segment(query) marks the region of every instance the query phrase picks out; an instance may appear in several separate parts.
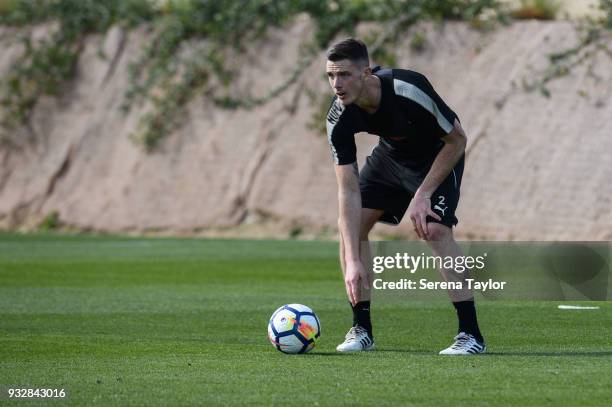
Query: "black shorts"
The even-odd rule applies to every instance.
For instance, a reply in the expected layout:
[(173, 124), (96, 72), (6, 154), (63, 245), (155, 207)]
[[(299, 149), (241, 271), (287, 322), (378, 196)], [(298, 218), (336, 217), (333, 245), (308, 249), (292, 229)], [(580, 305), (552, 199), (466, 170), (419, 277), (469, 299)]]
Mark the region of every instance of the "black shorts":
[[(366, 163), (362, 169), (359, 176), (362, 204), (362, 208), (380, 209), (385, 211), (378, 221), (395, 225), (400, 223), (409, 205), (412, 198), (427, 174), (431, 166), (431, 160), (421, 162), (406, 160), (399, 161), (389, 155), (384, 148), (379, 145), (373, 150), (371, 155), (367, 157)], [(427, 222), (434, 222), (443, 224), (451, 228), (458, 223), (455, 213), (459, 199), (461, 182), (464, 166), (464, 155), (459, 161), (448, 176), (431, 196), (431, 208), (443, 219), (439, 221), (431, 217), (427, 217)]]

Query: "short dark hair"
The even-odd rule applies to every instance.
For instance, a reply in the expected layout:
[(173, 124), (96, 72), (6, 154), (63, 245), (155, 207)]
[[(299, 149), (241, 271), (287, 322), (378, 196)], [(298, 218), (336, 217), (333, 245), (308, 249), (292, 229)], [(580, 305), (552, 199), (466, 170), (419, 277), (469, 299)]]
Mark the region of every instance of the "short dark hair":
[(345, 59), (347, 59), (353, 62), (364, 63), (367, 67), (369, 64), (369, 59), (367, 47), (362, 41), (352, 38), (348, 38), (335, 44), (327, 51), (327, 58), (329, 61), (336, 62)]

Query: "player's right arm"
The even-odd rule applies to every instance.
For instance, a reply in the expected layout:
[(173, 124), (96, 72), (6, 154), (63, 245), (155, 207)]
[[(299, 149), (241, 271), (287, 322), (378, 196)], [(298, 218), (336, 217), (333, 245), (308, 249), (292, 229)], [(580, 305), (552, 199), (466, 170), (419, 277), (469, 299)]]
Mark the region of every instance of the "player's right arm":
[(368, 288), (368, 281), (366, 272), (360, 258), (360, 244), (361, 200), (354, 134), (359, 130), (358, 117), (353, 115), (335, 98), (330, 107), (327, 117), (327, 133), (335, 164), (335, 170), (338, 187), (339, 217), (338, 221), (341, 247), (340, 253), (344, 273), (345, 285), (350, 302), (354, 305), (359, 301), (360, 287)]
[(341, 254), (343, 257), (345, 285), (350, 302), (354, 305), (359, 301), (360, 291), (362, 287), (367, 288), (368, 281), (366, 272), (360, 258), (360, 244), (361, 202), (357, 162), (351, 164), (343, 165), (336, 165), (335, 169), (338, 186), (339, 218), (338, 221), (339, 232), (341, 236), (341, 243), (343, 247)]

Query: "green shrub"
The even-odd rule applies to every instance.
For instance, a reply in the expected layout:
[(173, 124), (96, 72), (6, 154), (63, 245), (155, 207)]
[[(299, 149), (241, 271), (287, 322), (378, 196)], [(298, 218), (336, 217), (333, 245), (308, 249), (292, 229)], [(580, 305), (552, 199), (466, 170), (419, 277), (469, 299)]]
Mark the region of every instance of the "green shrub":
[(410, 42), (410, 46), (414, 51), (421, 52), (425, 49), (425, 45), (426, 39), (425, 34), (421, 32), (417, 32), (412, 35)]
[[(231, 108), (248, 108), (265, 103), (291, 86), (313, 59), (341, 32), (351, 35), (359, 22), (380, 22), (382, 26), (391, 28), (381, 34), (382, 40), (372, 54), (383, 62), (394, 63), (395, 57), (388, 49), (408, 26), (420, 20), (464, 19), (473, 20), (498, 9), (498, 0), (301, 0), (216, 0), (0, 0), (0, 24), (24, 25), (50, 21), (57, 22), (57, 28), (48, 39), (34, 44), (29, 38), (25, 39), (25, 51), (2, 81), (0, 100), (3, 110), (0, 120), (0, 136), (13, 134), (18, 127), (28, 122), (37, 100), (43, 95), (56, 95), (61, 93), (64, 84), (73, 77), (85, 36), (95, 33), (103, 33), (116, 24), (128, 28), (147, 23), (152, 33), (147, 44), (130, 68), (129, 83), (122, 107), (127, 112), (135, 104), (145, 104), (151, 108), (140, 117), (138, 129), (131, 137), (140, 142), (149, 150), (153, 149), (163, 137), (181, 125), (186, 104), (206, 87), (205, 95), (221, 106)], [(240, 54), (250, 47), (256, 47), (270, 27), (282, 27), (301, 14), (307, 14), (315, 24), (314, 38), (305, 39), (300, 58), (293, 71), (263, 96), (256, 98), (229, 96), (228, 87), (236, 69), (225, 62), (229, 54)]]
[(604, 16), (603, 22), (603, 26), (608, 30), (612, 30), (612, 0), (600, 0), (599, 4), (599, 8), (602, 12)]
[(57, 211), (53, 211), (46, 216), (38, 225), (38, 231), (52, 231), (57, 229), (61, 226), (61, 222), (59, 217), (59, 213)]
[(557, 0), (521, 0), (521, 6), (512, 12), (512, 17), (519, 19), (528, 19), (551, 20), (555, 19), (560, 9), (561, 3)]

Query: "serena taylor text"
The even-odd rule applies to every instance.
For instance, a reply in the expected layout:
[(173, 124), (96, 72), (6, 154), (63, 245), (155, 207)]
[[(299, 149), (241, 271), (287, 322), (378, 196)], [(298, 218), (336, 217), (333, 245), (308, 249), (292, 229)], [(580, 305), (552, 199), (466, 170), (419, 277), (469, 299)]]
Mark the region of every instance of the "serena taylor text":
[(502, 281), (497, 281), (490, 279), (483, 281), (477, 281), (469, 277), (463, 281), (452, 282), (442, 281), (431, 281), (424, 278), (417, 280), (403, 278), (397, 281), (384, 281), (381, 279), (375, 279), (373, 282), (374, 289), (379, 290), (461, 290), (464, 288), (463, 284), (465, 283), (469, 289), (485, 292), (489, 290), (503, 290), (508, 282)]

